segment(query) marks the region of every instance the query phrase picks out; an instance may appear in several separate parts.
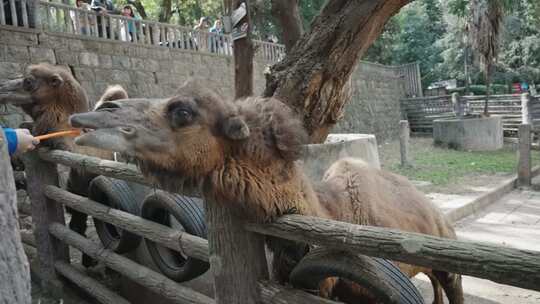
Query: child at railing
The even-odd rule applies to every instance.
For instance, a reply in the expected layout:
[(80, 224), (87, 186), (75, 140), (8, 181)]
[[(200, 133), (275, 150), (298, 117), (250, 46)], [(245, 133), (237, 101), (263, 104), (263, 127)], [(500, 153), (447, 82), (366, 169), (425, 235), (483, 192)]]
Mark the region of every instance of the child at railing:
[[(78, 19), (78, 26), (77, 23), (77, 15), (75, 11), (70, 11), (70, 16), (72, 20), (73, 24), (73, 28), (79, 33), (79, 32), (83, 35), (89, 35), (91, 27), (95, 24), (94, 20), (92, 15), (88, 16), (91, 18), (86, 18), (86, 16), (82, 14), (79, 14)], [(89, 11), (91, 10), (89, 4), (82, 0), (77, 0), (76, 2), (76, 6), (77, 8)]]
[[(121, 37), (123, 41), (133, 41), (134, 39), (134, 35), (137, 35), (135, 21), (133, 20), (127, 20), (129, 21), (124, 21), (123, 27), (124, 27), (121, 32), (122, 37)], [(128, 17), (136, 20), (138, 19), (134, 13), (132, 7), (128, 5), (127, 5), (123, 7), (122, 12), (122, 16)], [(125, 30), (126, 24), (127, 22), (127, 30), (129, 34), (129, 37), (126, 37)]]
[(4, 128), (0, 127), (3, 131), (8, 144), (8, 150), (10, 155), (13, 155), (15, 153), (23, 153), (34, 149), (36, 145), (40, 142), (37, 138), (33, 137), (27, 129), (18, 129)]

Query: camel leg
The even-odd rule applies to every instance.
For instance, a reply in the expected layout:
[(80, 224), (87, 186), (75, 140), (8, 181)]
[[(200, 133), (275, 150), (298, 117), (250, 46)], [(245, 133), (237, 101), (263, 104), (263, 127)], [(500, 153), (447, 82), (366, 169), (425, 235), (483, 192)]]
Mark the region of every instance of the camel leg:
[(443, 304), (443, 297), (441, 285), (436, 277), (431, 273), (426, 273), (430, 280), (433, 288), (433, 292), (434, 296), (433, 304)]
[(461, 275), (445, 272), (437, 271), (433, 271), (433, 273), (439, 282), (442, 286), (445, 292), (450, 304), (463, 304), (464, 302), (462, 283)]

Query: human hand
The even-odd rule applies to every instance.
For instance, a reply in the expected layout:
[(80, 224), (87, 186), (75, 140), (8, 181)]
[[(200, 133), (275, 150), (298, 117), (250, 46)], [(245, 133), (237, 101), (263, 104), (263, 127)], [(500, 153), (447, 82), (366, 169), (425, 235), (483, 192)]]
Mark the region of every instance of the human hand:
[(16, 152), (22, 153), (33, 150), (33, 149), (39, 144), (40, 140), (31, 135), (28, 129), (15, 129), (15, 130), (17, 137), (17, 147)]

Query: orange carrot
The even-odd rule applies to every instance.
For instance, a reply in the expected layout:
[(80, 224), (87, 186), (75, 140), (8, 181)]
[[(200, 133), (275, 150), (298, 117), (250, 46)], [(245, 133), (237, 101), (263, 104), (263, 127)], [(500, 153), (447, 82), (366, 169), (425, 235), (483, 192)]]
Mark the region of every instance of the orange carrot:
[(71, 129), (73, 130), (60, 131), (47, 134), (43, 135), (36, 136), (35, 138), (39, 139), (41, 141), (52, 138), (67, 136), (76, 136), (80, 135), (81, 131), (80, 129)]

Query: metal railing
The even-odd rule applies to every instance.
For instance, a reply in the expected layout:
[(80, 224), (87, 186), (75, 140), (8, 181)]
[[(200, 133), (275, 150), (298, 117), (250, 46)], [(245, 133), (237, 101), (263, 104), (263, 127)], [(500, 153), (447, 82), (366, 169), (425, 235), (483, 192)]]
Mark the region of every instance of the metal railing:
[[(0, 0), (0, 25), (8, 25), (27, 28), (36, 28), (45, 32), (66, 34), (113, 41), (117, 41), (139, 45), (148, 45), (201, 52), (227, 56), (233, 56), (233, 42), (231, 36), (227, 35), (195, 30), (188, 27), (133, 18), (110, 14), (101, 14), (96, 11), (79, 8), (65, 4), (36, 0)], [(285, 53), (285, 47), (279, 44), (254, 40), (255, 57), (267, 61), (276, 62), (282, 59)], [(33, 9), (37, 4), (37, 10)]]

